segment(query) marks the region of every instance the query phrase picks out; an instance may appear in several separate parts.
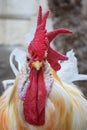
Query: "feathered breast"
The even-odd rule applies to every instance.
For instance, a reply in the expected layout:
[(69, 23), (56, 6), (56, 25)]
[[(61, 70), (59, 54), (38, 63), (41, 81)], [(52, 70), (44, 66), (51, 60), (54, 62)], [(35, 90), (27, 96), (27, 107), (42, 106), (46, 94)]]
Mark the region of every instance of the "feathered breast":
[(39, 127), (30, 125), (25, 122), (23, 114), (23, 104), (20, 100), (17, 93), (17, 79), (16, 81), (13, 90), (12, 88), (8, 89), (0, 99), (0, 130), (39, 130), (75, 130), (86, 130), (87, 124), (87, 119), (85, 115), (87, 114), (86, 108), (87, 104), (85, 99), (83, 97), (81, 92), (77, 89), (61, 82), (58, 78), (55, 72), (53, 72), (54, 80), (53, 86), (49, 96), (47, 99), (45, 109), (45, 124)]

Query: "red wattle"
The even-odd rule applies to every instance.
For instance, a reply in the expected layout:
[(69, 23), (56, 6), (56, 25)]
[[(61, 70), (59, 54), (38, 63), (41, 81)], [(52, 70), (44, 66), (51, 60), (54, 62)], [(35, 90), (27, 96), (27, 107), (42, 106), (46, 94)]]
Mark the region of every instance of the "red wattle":
[(43, 125), (45, 122), (45, 111), (46, 95), (46, 89), (44, 81), (44, 77), (42, 67), (38, 72), (37, 70), (33, 68), (31, 71), (30, 76), (30, 83), (26, 92), (26, 94), (24, 102), (24, 115), (25, 119), (29, 124), (36, 125)]

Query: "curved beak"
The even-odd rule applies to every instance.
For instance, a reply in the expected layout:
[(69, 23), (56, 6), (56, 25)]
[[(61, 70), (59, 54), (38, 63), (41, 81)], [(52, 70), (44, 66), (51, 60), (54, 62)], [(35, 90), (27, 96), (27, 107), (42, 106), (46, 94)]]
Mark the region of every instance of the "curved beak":
[(42, 66), (42, 62), (38, 61), (36, 61), (32, 63), (32, 68), (33, 66), (36, 70), (40, 70), (40, 69)]

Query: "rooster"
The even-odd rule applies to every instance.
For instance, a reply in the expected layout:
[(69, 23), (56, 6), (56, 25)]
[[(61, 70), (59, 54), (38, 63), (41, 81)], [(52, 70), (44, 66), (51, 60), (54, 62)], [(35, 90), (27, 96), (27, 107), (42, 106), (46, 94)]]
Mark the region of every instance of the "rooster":
[[(49, 11), (47, 11), (45, 15), (42, 17), (42, 7), (39, 7), (39, 12), (36, 31), (33, 39), (28, 46), (26, 57), (26, 59), (22, 58), (21, 60), (23, 60), (23, 64), (19, 72), (16, 77), (13, 87), (9, 87), (0, 98), (0, 130), (87, 130), (87, 101), (82, 93), (75, 85), (66, 83), (60, 79), (57, 73), (60, 68), (62, 69), (59, 61), (63, 61), (68, 60), (68, 57), (63, 55), (60, 53), (54, 50), (50, 47), (50, 43), (58, 34), (63, 33), (72, 33), (72, 31), (63, 28), (57, 29), (51, 32), (47, 32), (47, 30), (45, 29), (47, 17), (48, 17)], [(70, 72), (67, 72), (67, 76), (68, 74)]]

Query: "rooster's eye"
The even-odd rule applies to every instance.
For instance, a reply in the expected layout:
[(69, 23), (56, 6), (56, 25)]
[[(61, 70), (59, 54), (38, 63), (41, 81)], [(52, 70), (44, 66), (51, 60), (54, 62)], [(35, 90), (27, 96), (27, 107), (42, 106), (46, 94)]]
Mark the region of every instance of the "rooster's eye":
[(44, 61), (46, 61), (46, 58), (44, 58)]
[(30, 60), (30, 58), (28, 57), (26, 57), (26, 61), (29, 62)]

